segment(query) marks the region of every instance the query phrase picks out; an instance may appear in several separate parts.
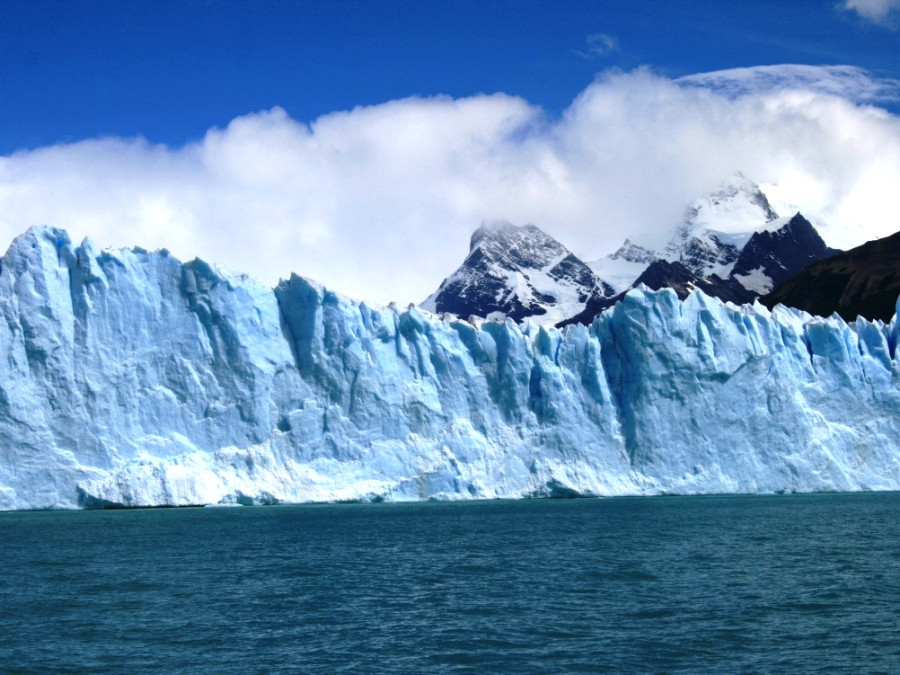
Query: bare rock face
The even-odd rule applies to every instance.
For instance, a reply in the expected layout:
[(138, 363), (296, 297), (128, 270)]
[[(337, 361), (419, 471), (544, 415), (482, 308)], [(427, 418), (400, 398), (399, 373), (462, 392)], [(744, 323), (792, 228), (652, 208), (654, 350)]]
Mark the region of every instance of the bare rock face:
[(468, 255), (460, 267), (441, 284), (438, 290), (421, 305), (424, 309), (438, 313), (448, 312), (464, 318), (472, 315), (484, 318), (494, 313), (500, 313), (516, 321), (531, 317), (547, 319), (551, 324), (582, 310), (589, 299), (597, 295), (607, 297), (615, 294), (612, 288), (599, 279), (588, 266), (557, 241), (533, 225), (517, 226), (507, 223), (495, 223), (481, 226), (472, 236)]
[[(653, 290), (671, 288), (682, 301), (695, 290), (701, 290), (707, 295), (738, 304), (750, 303), (782, 281), (801, 271), (814, 261), (833, 255), (836, 251), (827, 247), (815, 229), (799, 212), (791, 218), (772, 221), (768, 227), (778, 227), (753, 233), (730, 265), (730, 273), (724, 277), (714, 274), (702, 274), (703, 267), (682, 262), (659, 259), (652, 261), (634, 282), (635, 287), (643, 285)], [(582, 312), (558, 324), (562, 326), (577, 323), (589, 324), (598, 313), (607, 309), (623, 299), (625, 293), (610, 297), (591, 299)]]
[(814, 262), (833, 255), (840, 251), (828, 247), (810, 222), (799, 213), (777, 230), (770, 230), (754, 233), (744, 247), (733, 268), (730, 276), (756, 295), (767, 293)]
[(888, 237), (874, 241), (814, 263), (798, 274), (788, 279), (772, 292), (760, 298), (760, 302), (771, 308), (779, 303), (821, 316), (829, 316), (835, 312), (849, 322), (859, 317), (888, 322), (893, 317), (897, 299), (900, 294), (900, 232)]

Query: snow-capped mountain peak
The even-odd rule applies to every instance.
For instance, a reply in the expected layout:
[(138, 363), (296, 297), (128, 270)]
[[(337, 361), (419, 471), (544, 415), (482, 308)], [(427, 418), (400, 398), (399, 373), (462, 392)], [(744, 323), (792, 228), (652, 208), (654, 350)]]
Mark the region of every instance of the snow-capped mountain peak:
[(672, 228), (667, 246), (656, 250), (629, 239), (614, 253), (586, 266), (560, 243), (533, 225), (517, 226), (502, 222), (482, 225), (472, 236), (469, 254), (464, 262), (423, 305), (425, 309), (464, 316), (486, 317), (497, 312), (519, 321), (528, 317), (541, 324), (589, 323), (601, 311), (615, 304), (628, 289), (642, 283), (652, 289), (673, 288), (682, 299), (698, 288), (711, 296), (740, 304), (753, 301), (814, 261), (832, 254), (812, 225), (800, 213), (780, 219), (758, 184), (738, 172), (708, 195), (692, 202), (681, 222)]
[(688, 208), (683, 221), (678, 227), (660, 257), (671, 262), (680, 262), (696, 274), (707, 276), (714, 274), (724, 278), (729, 274), (740, 253), (752, 234), (779, 217), (758, 185), (739, 172), (725, 181), (710, 195), (695, 200)]
[(655, 252), (644, 247), (634, 243), (630, 239), (626, 239), (622, 246), (609, 257), (614, 260), (622, 260), (635, 263), (648, 263), (657, 258)]
[(749, 223), (751, 232), (764, 223), (777, 219), (779, 215), (774, 209), (758, 184), (738, 172), (725, 181), (714, 191), (705, 197), (697, 199), (689, 206), (684, 221), (695, 231), (710, 228), (728, 234), (742, 233), (747, 232)]
[(612, 254), (589, 263), (588, 264), (595, 275), (620, 293), (626, 290), (649, 264), (660, 257), (658, 253), (626, 239), (622, 246)]
[(554, 323), (581, 311), (590, 297), (598, 293), (607, 296), (614, 295), (614, 290), (597, 278), (590, 268), (556, 240), (532, 224), (519, 226), (504, 222), (482, 224), (472, 236), (469, 253), (462, 265), (441, 284), (437, 291), (421, 304), (422, 308), (434, 312), (447, 312), (464, 317), (474, 315), (484, 317), (497, 311), (517, 321), (530, 317), (539, 317), (540, 323)]
[(757, 183), (738, 172), (725, 181), (709, 195), (697, 199), (689, 205), (681, 222), (674, 228), (666, 245), (660, 251), (646, 248), (628, 240), (613, 254), (589, 263), (592, 271), (622, 292), (629, 287), (652, 261), (661, 260), (680, 263), (696, 275), (707, 277), (714, 275), (724, 278), (729, 275), (743, 248), (754, 233), (763, 229), (778, 219), (778, 215)]
[(564, 246), (532, 224), (518, 226), (505, 221), (484, 222), (473, 234), (470, 241), (470, 256), (478, 249), (487, 259), (505, 263), (510, 266), (545, 268), (569, 253)]
[(763, 294), (770, 292), (783, 281), (799, 272), (814, 262), (838, 252), (828, 247), (810, 222), (798, 213), (792, 217), (772, 221), (773, 228), (766, 228), (753, 234), (743, 248), (739, 257), (733, 265), (732, 276), (743, 286), (754, 293)]

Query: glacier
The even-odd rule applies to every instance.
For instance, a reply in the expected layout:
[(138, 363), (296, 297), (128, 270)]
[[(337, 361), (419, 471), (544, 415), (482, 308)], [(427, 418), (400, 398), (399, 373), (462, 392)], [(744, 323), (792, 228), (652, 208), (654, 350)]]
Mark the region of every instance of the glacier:
[(87, 239), (76, 247), (64, 231), (43, 225), (18, 236), (0, 262), (0, 509), (272, 503), (353, 500), (455, 499), (544, 496), (730, 493), (900, 489), (900, 326), (896, 315), (890, 323), (815, 317), (795, 309), (731, 305), (695, 292), (681, 302), (671, 290), (634, 289), (589, 326), (574, 325), (562, 330), (507, 320), (472, 324), (410, 307), (405, 310), (350, 300), (295, 274), (272, 289), (199, 260), (182, 263), (164, 250), (97, 251)]

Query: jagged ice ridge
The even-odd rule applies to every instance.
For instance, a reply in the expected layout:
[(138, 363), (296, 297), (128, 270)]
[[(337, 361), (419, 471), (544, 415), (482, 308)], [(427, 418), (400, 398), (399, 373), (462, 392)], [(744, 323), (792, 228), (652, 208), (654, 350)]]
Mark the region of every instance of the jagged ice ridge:
[(639, 287), (588, 326), (521, 328), (510, 320), (473, 325), (349, 300), (295, 275), (272, 290), (197, 260), (183, 264), (164, 251), (96, 251), (87, 240), (76, 248), (63, 231), (46, 227), (31, 229), (14, 242), (0, 264), (0, 509), (123, 505), (128, 506), (292, 502), (356, 499), (449, 499), (533, 496), (900, 489), (900, 329), (896, 315), (890, 323), (818, 318), (782, 307), (732, 306), (696, 292), (680, 303), (671, 289), (653, 293)]

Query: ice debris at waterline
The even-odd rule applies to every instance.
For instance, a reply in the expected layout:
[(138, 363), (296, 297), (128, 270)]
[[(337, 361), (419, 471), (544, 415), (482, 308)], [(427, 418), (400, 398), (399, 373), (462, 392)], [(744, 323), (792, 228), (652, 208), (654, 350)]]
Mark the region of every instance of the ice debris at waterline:
[(900, 489), (900, 365), (897, 323), (821, 319), (791, 309), (728, 305), (697, 292), (681, 303), (672, 291), (635, 290), (587, 328), (521, 328), (510, 321), (473, 325), (348, 300), (295, 275), (272, 291), (243, 276), (226, 274), (199, 260), (183, 264), (167, 253), (139, 249), (97, 253), (87, 241), (75, 248), (64, 231), (41, 227), (16, 238), (2, 261), (0, 284), (0, 507), (7, 509), (89, 506), (291, 502), (362, 499), (455, 499), (577, 494), (593, 495)]

